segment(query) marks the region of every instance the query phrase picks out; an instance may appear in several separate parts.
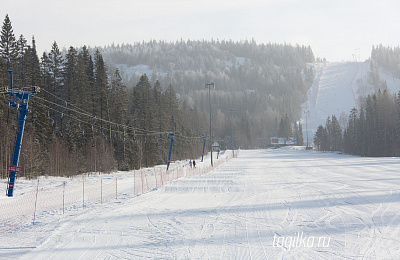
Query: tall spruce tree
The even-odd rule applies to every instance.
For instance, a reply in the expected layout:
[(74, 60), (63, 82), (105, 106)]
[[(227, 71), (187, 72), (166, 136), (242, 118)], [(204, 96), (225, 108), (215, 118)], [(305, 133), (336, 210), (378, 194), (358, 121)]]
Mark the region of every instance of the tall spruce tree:
[[(109, 128), (104, 124), (103, 120), (107, 118), (107, 107), (106, 98), (108, 85), (107, 74), (105, 64), (102, 55), (98, 49), (97, 49), (94, 55), (94, 83), (92, 91), (92, 113), (100, 119), (100, 123), (101, 129), (102, 134), (105, 135), (105, 131), (104, 128)], [(111, 134), (110, 132), (105, 136), (110, 136)]]
[(115, 157), (117, 161), (117, 165), (118, 169), (126, 169), (127, 165), (126, 159), (126, 149), (125, 144), (127, 136), (126, 131), (127, 130), (125, 126), (128, 122), (127, 118), (128, 100), (126, 86), (123, 84), (121, 76), (117, 68), (112, 75), (109, 89), (107, 99), (110, 106), (108, 111), (110, 120), (117, 124), (114, 128), (112, 142), (114, 149), (115, 153)]
[(332, 119), (329, 117), (327, 118), (325, 127), (327, 134), (327, 142), (328, 142), (327, 146), (327, 150), (332, 151), (341, 151), (342, 149), (342, 132), (339, 121), (338, 120), (335, 115), (332, 115)]
[(26, 87), (28, 78), (30, 78), (30, 73), (28, 65), (28, 56), (26, 55), (28, 51), (29, 46), (27, 46), (27, 42), (23, 35), (20, 35), (20, 37), (16, 43), (16, 55), (13, 66), (13, 70), (14, 70), (13, 74), (14, 80), (13, 79), (14, 85), (17, 89), (18, 88)]
[(366, 126), (365, 109), (362, 107), (360, 107), (360, 112), (358, 120), (357, 129), (358, 134), (358, 138), (357, 142), (359, 142), (360, 143), (359, 148), (359, 155), (364, 156), (368, 155), (367, 154), (367, 138)]
[(314, 143), (319, 151), (328, 151), (329, 149), (329, 142), (327, 129), (321, 125), (320, 125), (317, 130), (314, 136)]
[(48, 74), (49, 78), (48, 87), (48, 91), (51, 95), (51, 99), (50, 99), (53, 103), (49, 112), (51, 117), (54, 122), (54, 129), (56, 134), (63, 135), (63, 127), (62, 122), (65, 104), (62, 100), (66, 99), (65, 93), (65, 89), (63, 88), (64, 64), (63, 57), (60, 51), (56, 42), (53, 42), (51, 50), (49, 54), (46, 66), (48, 66)]
[(162, 90), (160, 82), (157, 79), (154, 85), (154, 94), (153, 94), (155, 109), (155, 118), (154, 116), (155, 124), (155, 130), (160, 132), (156, 138), (156, 160), (157, 164), (161, 164), (165, 163), (166, 159), (166, 148), (167, 140), (162, 132), (165, 131), (167, 124), (168, 126), (167, 119), (167, 110), (165, 109), (166, 105), (166, 101), (165, 96)]
[(0, 51), (2, 59), (5, 61), (6, 66), (7, 70), (13, 69), (13, 64), (15, 61), (17, 57), (17, 44), (16, 39), (14, 35), (13, 29), (10, 18), (9, 17), (7, 13), (6, 15), (3, 24), (1, 34)]
[[(71, 46), (65, 56), (64, 65), (64, 78), (63, 76), (64, 83), (63, 83), (65, 95), (65, 99), (69, 104), (73, 104), (74, 107), (80, 107), (81, 101), (80, 96), (81, 96), (79, 83), (78, 78), (78, 56), (77, 52), (75, 48)], [(64, 130), (70, 150), (77, 155), (78, 150), (82, 149), (81, 145), (83, 140), (82, 137), (82, 127), (78, 121), (71, 118), (74, 116), (69, 108), (68, 110), (62, 113), (69, 115), (66, 117), (62, 115), (61, 122), (65, 128)], [(82, 156), (78, 157), (82, 159)]]
[(302, 125), (303, 124), (299, 123), (299, 127), (297, 139), (297, 144), (301, 146), (305, 145), (304, 144), (303, 130)]
[(140, 129), (141, 133), (138, 140), (139, 144), (139, 154), (140, 160), (146, 167), (154, 163), (156, 159), (155, 152), (155, 148), (152, 144), (154, 136), (147, 135), (147, 131), (154, 131), (155, 127), (154, 120), (154, 107), (153, 90), (148, 78), (146, 74), (141, 76), (139, 81), (135, 87), (133, 91), (132, 102), (131, 101), (132, 107), (131, 109), (133, 118), (134, 126)]

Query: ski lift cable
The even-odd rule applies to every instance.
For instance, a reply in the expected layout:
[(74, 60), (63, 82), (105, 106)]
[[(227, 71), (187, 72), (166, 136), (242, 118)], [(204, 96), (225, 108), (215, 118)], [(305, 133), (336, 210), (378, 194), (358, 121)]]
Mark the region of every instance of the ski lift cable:
[[(154, 131), (137, 128), (117, 123), (104, 119), (100, 119), (75, 105), (60, 98), (44, 89), (40, 90), (44, 92), (52, 96), (53, 96), (62, 101), (64, 101), (65, 105), (58, 104), (48, 100), (39, 96), (35, 96), (35, 99), (33, 99), (34, 103), (58, 113), (62, 113), (66, 110), (68, 110), (95, 120), (96, 123), (98, 120), (113, 125), (117, 127), (124, 127), (129, 130), (135, 130), (135, 135), (142, 136), (149, 135), (170, 134), (166, 131)], [(187, 136), (179, 134), (178, 133), (177, 137), (188, 139), (198, 140), (202, 140), (204, 136)], [(46, 105), (39, 102), (35, 102), (36, 99), (39, 99), (50, 104), (57, 106), (63, 109), (63, 112), (58, 111), (58, 110)], [(93, 126), (93, 123), (88, 122), (77, 117), (69, 114), (67, 116), (76, 120), (83, 123)], [(4, 94), (7, 92), (2, 91), (0, 94)], [(111, 130), (115, 132), (117, 130)]]
[(82, 112), (88, 114), (88, 115), (91, 114), (87, 112), (79, 107), (75, 105), (70, 103), (54, 94), (44, 89), (42, 89), (42, 91), (60, 100), (66, 102), (64, 103), (69, 103), (70, 106), (82, 111)]
[[(144, 134), (153, 135), (163, 134), (167, 134), (170, 132), (162, 131), (154, 131), (131, 127), (123, 124), (119, 124), (114, 122), (103, 119), (99, 119), (99, 121), (103, 121), (103, 122), (115, 125), (117, 128), (122, 127), (133, 130), (144, 132), (139, 135), (146, 135)], [(81, 109), (78, 109), (83, 111), (82, 113), (73, 109), (69, 108), (66, 105), (65, 107), (59, 104), (47, 100), (42, 98), (43, 100), (52, 104), (55, 105), (59, 106), (65, 109), (68, 109), (74, 112), (93, 118), (98, 119), (97, 117)], [(190, 139), (198, 139), (200, 140), (204, 137), (200, 136), (189, 136), (179, 135), (180, 137)], [(65, 104), (70, 104), (70, 107), (77, 107), (65, 101), (63, 101), (67, 103)]]
[[(105, 129), (100, 127), (102, 126), (97, 125), (94, 125), (93, 123), (80, 119), (80, 118), (73, 115), (67, 115), (69, 114), (65, 115), (69, 117), (72, 119), (76, 120), (77, 122), (84, 123), (91, 126), (92, 129), (96, 128), (99, 129)], [(46, 108), (54, 111), (60, 113), (59, 111), (55, 110), (55, 109), (48, 106), (40, 103), (35, 103), (42, 106)], [(140, 132), (135, 135), (147, 135), (149, 134), (145, 133)], [(119, 130), (111, 129), (112, 132), (116, 132), (117, 131), (122, 132)]]
[[(36, 98), (44, 101), (51, 104), (59, 107), (64, 109), (65, 111), (66, 109), (80, 114), (83, 115), (90, 117), (94, 117), (93, 115), (86, 112), (81, 112), (76, 110), (69, 107), (67, 107), (68, 103), (69, 102), (66, 102), (66, 106), (61, 105), (53, 102), (41, 97), (37, 96)], [(72, 107), (75, 107), (73, 106), (69, 105)]]
[[(98, 119), (103, 122), (116, 125), (117, 127), (122, 126), (120, 127), (125, 127), (129, 129), (146, 132), (150, 134), (167, 134), (170, 132), (163, 131), (165, 132), (160, 132), (148, 130), (137, 128), (133, 128), (126, 125), (122, 124), (115, 123), (104, 119)], [(82, 109), (75, 105), (70, 103), (59, 97), (43, 89), (43, 92), (45, 92), (53, 96), (62, 101), (63, 101), (71, 107), (73, 107), (83, 112), (75, 111), (74, 109), (68, 108), (66, 108), (77, 113), (80, 113), (89, 117), (90, 117), (94, 118), (95, 116)], [(204, 137), (200, 136), (193, 136), (189, 137), (187, 136), (183, 136), (179, 135), (184, 138), (195, 139), (201, 139)], [(46, 101), (51, 103), (54, 105), (60, 106), (62, 105), (49, 101), (46, 100)]]
[[(76, 107), (65, 101), (67, 103), (65, 104), (70, 104), (70, 107), (64, 106), (53, 102), (41, 97), (36, 97), (39, 99), (51, 104), (62, 108), (65, 110), (69, 110), (78, 114), (89, 117), (90, 118), (95, 119), (95, 118), (100, 121), (116, 126), (125, 127), (128, 129), (129, 129), (142, 132), (153, 135), (154, 134), (167, 133), (165, 132), (160, 132), (142, 129), (129, 126), (122, 124), (117, 123), (104, 119), (100, 119), (93, 115), (85, 111), (86, 112), (81, 112), (71, 108), (72, 107)], [(53, 110), (60, 113), (60, 111), (53, 109)], [(79, 109), (83, 111), (85, 110)]]
[[(75, 116), (70, 114), (67, 114), (65, 115), (77, 121), (78, 122), (84, 123), (91, 126), (92, 128), (97, 127), (95, 128), (101, 129), (101, 127), (97, 125), (96, 126), (92, 123), (81, 119)], [(165, 134), (165, 132), (151, 133), (147, 133), (136, 130), (138, 129), (130, 128), (139, 132), (135, 132), (135, 135), (142, 136), (150, 135), (154, 135)], [(33, 102), (38, 105), (56, 112), (60, 113), (60, 111), (41, 103), (36, 101)], [(122, 133), (122, 131), (121, 130), (117, 130), (111, 129), (112, 132), (118, 132), (118, 131)], [(130, 127), (126, 126), (124, 126), (128, 128)]]
[[(122, 124), (113, 122), (105, 119), (97, 118), (95, 119), (97, 119), (100, 121), (119, 127), (119, 126), (124, 127), (135, 130), (143, 132), (150, 134), (158, 134), (161, 132), (152, 131), (138, 128), (132, 127)], [(73, 112), (87, 116), (91, 118), (95, 118), (96, 116), (85, 111), (81, 109), (79, 109), (85, 112), (80, 112), (74, 109), (68, 108), (66, 108)], [(62, 106), (58, 104), (54, 104), (59, 106), (63, 107)], [(65, 103), (68, 104), (68, 102)], [(76, 107), (75, 105), (74, 107)]]

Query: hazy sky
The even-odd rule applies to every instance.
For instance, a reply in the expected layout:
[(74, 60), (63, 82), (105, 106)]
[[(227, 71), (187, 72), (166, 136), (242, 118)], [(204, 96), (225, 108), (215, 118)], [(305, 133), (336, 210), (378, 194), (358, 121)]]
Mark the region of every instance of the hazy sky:
[(34, 35), (40, 57), (43, 51), (49, 51), (53, 42), (56, 41), (60, 48), (72, 46), (77, 47), (84, 45), (93, 47), (111, 44), (133, 43), (138, 41), (159, 40), (173, 41), (182, 39), (201, 40), (220, 39), (245, 40), (254, 38), (257, 43), (284, 43), (310, 45), (317, 57), (326, 57), (329, 61), (352, 60), (354, 53), (363, 60), (370, 56), (372, 45), (398, 46), (400, 42), (400, 0), (241, 0), (115, 0), (111, 1), (99, 0), (42, 0), (38, 1), (26, 0), (4, 0), (1, 6), (0, 18), (3, 22), (6, 13), (10, 17), (16, 37), (23, 34), (29, 43)]

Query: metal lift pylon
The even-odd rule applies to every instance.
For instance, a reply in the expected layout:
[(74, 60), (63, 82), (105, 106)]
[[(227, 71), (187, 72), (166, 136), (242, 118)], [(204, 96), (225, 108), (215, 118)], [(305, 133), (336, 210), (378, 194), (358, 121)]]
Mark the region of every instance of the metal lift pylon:
[(13, 90), (13, 81), (12, 70), (7, 71), (10, 75), (10, 89), (6, 90), (5, 94), (10, 96), (10, 105), (19, 109), (20, 115), (16, 132), (12, 165), (8, 166), (9, 176), (7, 189), (6, 194), (9, 197), (13, 197), (15, 182), (16, 177), (21, 168), (18, 165), (20, 155), (21, 147), (26, 118), (27, 113), (31, 111), (28, 109), (29, 95), (38, 93), (38, 87), (32, 87), (31, 90)]

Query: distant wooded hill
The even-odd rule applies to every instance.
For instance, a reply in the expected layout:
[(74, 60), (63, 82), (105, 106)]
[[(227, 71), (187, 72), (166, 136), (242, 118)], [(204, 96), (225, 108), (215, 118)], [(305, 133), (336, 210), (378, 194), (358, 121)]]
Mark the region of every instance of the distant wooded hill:
[[(155, 41), (109, 46), (99, 49), (111, 71), (118, 67), (124, 80), (128, 86), (135, 86), (144, 72), (153, 86), (158, 79), (163, 89), (172, 84), (182, 103), (184, 100), (189, 107), (196, 108), (205, 113), (209, 114), (208, 97), (208, 91), (205, 87), (205, 83), (211, 81), (215, 82), (215, 90), (212, 90), (211, 99), (215, 117), (216, 135), (222, 137), (231, 135), (230, 122), (231, 116), (236, 127), (236, 138), (237, 144), (243, 147), (252, 147), (260, 145), (259, 141), (267, 137), (284, 135), (288, 131), (279, 127), (287, 115), (292, 129), (295, 121), (299, 120), (301, 113), (300, 106), (306, 99), (306, 94), (314, 77), (312, 68), (306, 64), (314, 62), (314, 56), (310, 47), (284, 44), (257, 44), (254, 40), (237, 42), (231, 41), (188, 41), (175, 42)], [(202, 132), (206, 132), (207, 126), (203, 126)]]

